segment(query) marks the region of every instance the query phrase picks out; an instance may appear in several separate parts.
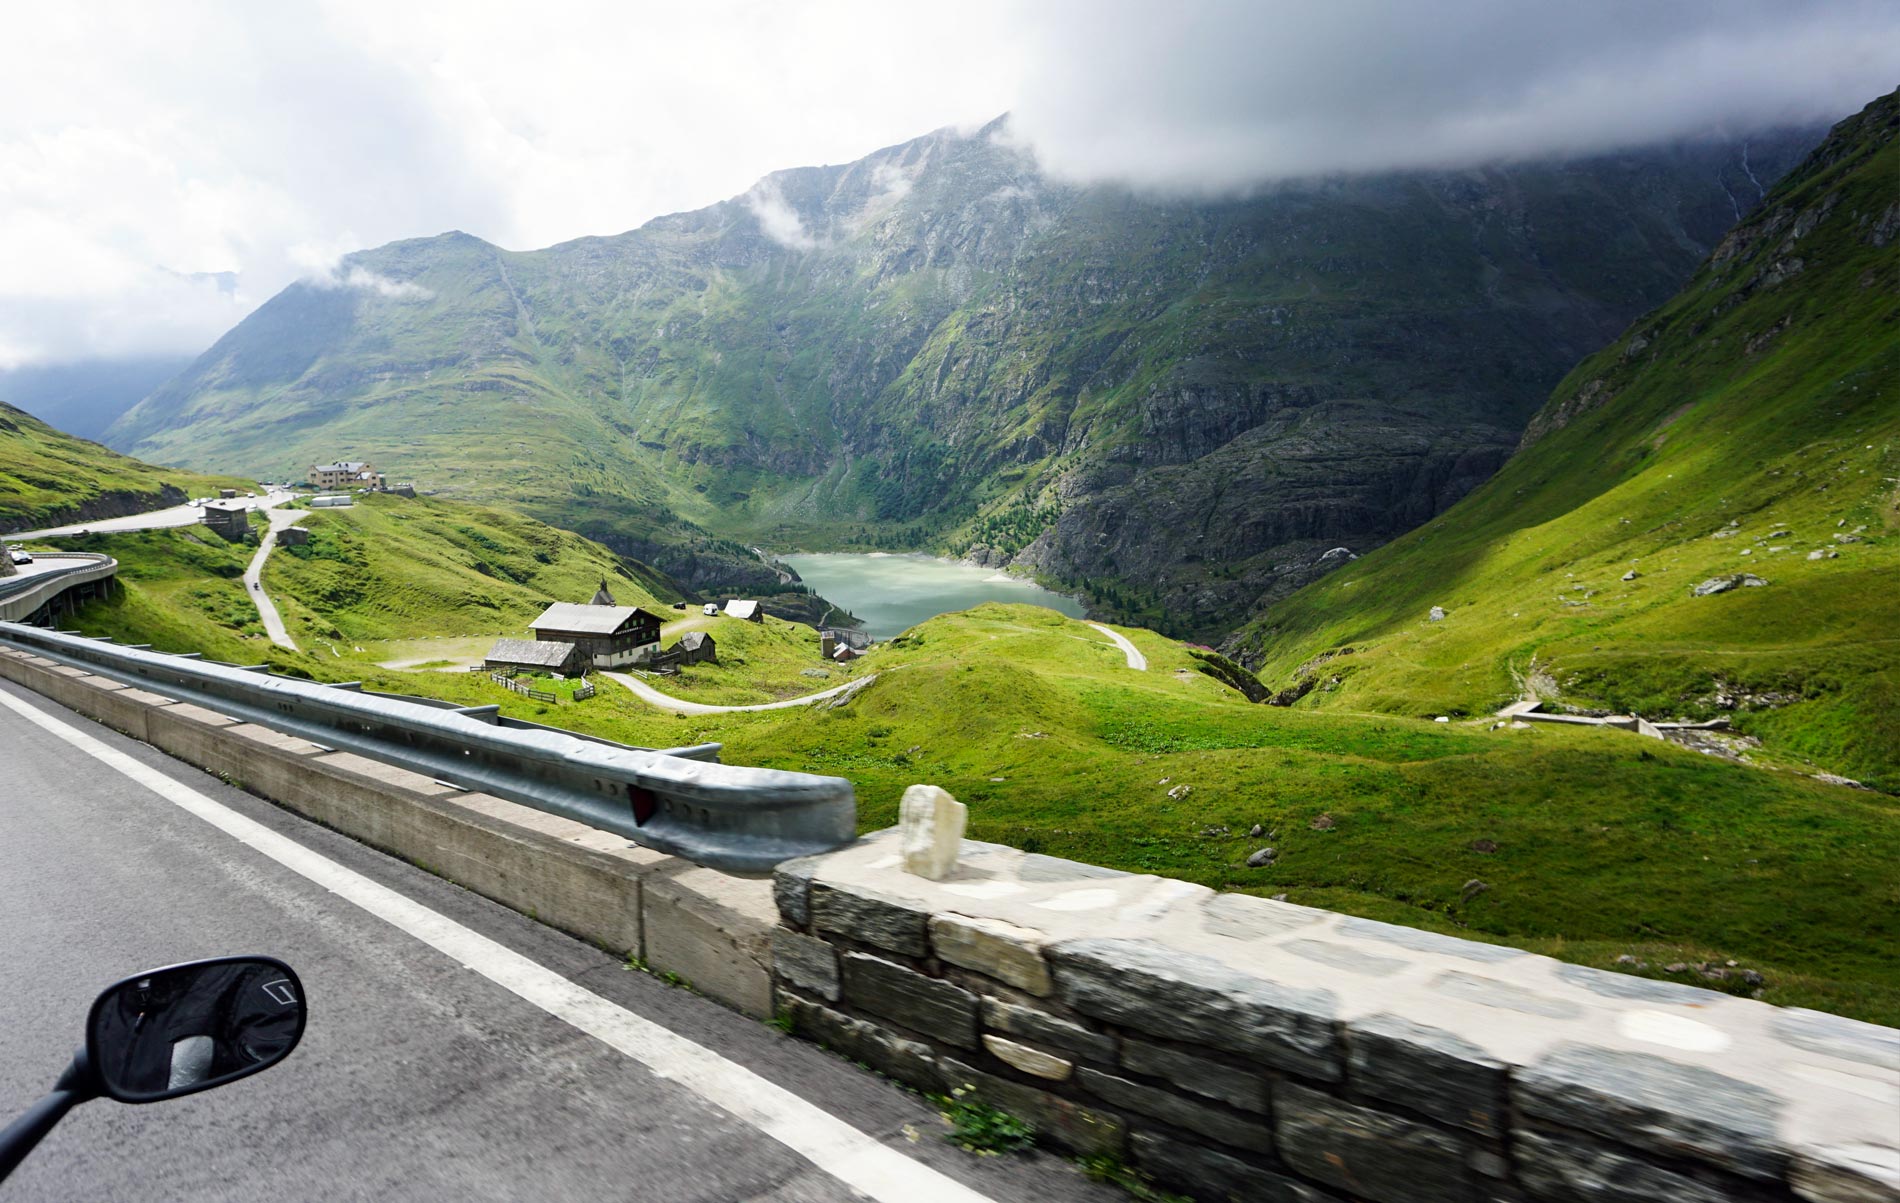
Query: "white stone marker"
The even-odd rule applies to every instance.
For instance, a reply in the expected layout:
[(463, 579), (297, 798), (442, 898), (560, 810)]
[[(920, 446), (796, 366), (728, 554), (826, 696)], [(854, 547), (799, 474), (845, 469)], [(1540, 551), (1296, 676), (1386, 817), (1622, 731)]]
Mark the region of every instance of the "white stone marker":
[(907, 872), (933, 880), (942, 880), (956, 869), (968, 808), (943, 789), (931, 785), (917, 784), (906, 788), (900, 804), (901, 846), (904, 867)]

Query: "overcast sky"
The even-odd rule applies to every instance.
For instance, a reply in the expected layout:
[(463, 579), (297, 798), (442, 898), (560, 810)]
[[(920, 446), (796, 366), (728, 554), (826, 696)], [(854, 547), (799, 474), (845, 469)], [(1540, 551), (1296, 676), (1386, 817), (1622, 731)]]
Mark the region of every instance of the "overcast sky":
[(945, 125), (973, 126), (1011, 110), (1016, 134), (1052, 173), (1161, 191), (1218, 192), (1308, 173), (1454, 165), (1615, 147), (1848, 114), (1900, 82), (1900, 5), (1887, 0), (1684, 0), (1240, 0), (960, 0), (954, 5), (877, 2), (546, 0), (517, 4), (372, 0), (272, 4), (93, 0), (13, 7), (0, 48), (0, 366), (160, 351), (194, 352), (295, 278), (334, 279), (335, 258), (351, 249), (459, 228), (517, 250), (626, 228), (740, 193), (771, 169), (846, 160)]

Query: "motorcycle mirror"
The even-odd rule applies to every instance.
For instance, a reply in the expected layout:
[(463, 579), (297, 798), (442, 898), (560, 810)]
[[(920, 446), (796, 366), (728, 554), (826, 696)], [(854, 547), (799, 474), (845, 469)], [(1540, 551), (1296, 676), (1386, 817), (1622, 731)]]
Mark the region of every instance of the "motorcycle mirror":
[(92, 1005), (87, 1024), (86, 1054), (103, 1094), (124, 1103), (147, 1103), (170, 1099), (227, 1084), (275, 1065), (292, 1051), (303, 1035), (307, 1014), (300, 980), (285, 962), (262, 956), (235, 956), (196, 961), (152, 970), (125, 979), (105, 990)]

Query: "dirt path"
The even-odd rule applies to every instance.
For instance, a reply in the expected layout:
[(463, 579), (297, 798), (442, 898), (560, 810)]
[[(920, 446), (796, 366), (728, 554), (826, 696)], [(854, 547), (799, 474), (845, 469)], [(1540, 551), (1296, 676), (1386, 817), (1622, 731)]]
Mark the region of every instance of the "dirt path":
[(876, 673), (828, 690), (796, 698), (765, 704), (731, 706), (711, 705), (677, 699), (656, 690), (637, 678), (625, 673), (602, 671), (603, 675), (623, 685), (638, 697), (656, 707), (676, 713), (698, 715), (781, 710), (803, 706), (852, 692), (867, 686), (878, 677)]
[(270, 527), (261, 540), (259, 548), (243, 576), (248, 595), (256, 607), (271, 641), (281, 647), (294, 651), (300, 650), (290, 636), (275, 605), (264, 590), (261, 583), (261, 573), (265, 563), (276, 544), (277, 533), (305, 516), (302, 511), (274, 509), (265, 511)]
[(1125, 655), (1127, 666), (1131, 669), (1145, 671), (1148, 667), (1146, 658), (1126, 637), (1101, 624), (1087, 623), (1094, 629), (1107, 636)]

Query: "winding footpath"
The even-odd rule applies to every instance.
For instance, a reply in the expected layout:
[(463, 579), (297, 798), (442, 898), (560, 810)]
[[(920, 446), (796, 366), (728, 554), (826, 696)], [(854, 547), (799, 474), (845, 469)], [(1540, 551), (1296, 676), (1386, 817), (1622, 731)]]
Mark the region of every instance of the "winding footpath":
[(1129, 669), (1144, 671), (1148, 668), (1146, 657), (1126, 637), (1101, 624), (1087, 623), (1090, 627), (1107, 636), (1124, 654)]
[(289, 634), (276, 607), (263, 588), (261, 582), (261, 572), (270, 553), (276, 544), (278, 531), (294, 524), (306, 515), (301, 511), (274, 509), (265, 511), (270, 528), (260, 541), (260, 546), (242, 577), (248, 594), (255, 605), (269, 637), (274, 644), (292, 651), (300, 650)]
[(858, 691), (878, 678), (876, 673), (821, 692), (767, 704), (731, 706), (710, 705), (677, 699), (656, 690), (637, 678), (625, 673), (602, 671), (603, 675), (621, 684), (641, 699), (658, 708), (681, 714), (700, 715), (781, 710), (803, 706)]

